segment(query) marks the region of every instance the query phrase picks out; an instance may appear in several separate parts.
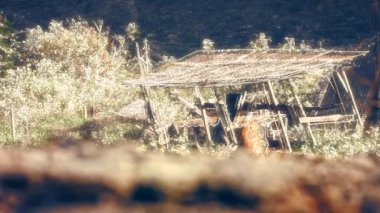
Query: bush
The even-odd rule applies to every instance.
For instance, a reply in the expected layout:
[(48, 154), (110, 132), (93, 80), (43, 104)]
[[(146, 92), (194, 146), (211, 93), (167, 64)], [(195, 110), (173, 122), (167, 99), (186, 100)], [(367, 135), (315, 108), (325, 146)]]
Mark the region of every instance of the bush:
[(32, 29), (27, 30), (26, 38), (21, 47), (23, 56), (27, 56), (22, 66), (8, 70), (6, 77), (0, 79), (0, 109), (4, 115), (12, 108), (15, 110), (18, 123), (19, 132), (26, 132), (21, 129), (32, 129), (38, 126), (41, 119), (61, 114), (74, 115), (85, 106), (89, 106), (100, 109), (104, 112), (113, 111), (132, 98), (134, 93), (126, 90), (122, 83), (128, 76), (127, 65), (128, 54), (126, 40), (121, 36), (110, 36), (108, 31), (103, 30), (104, 26), (100, 23), (93, 25), (81, 20), (72, 20), (67, 23), (52, 21), (46, 31), (38, 26)]
[(318, 143), (319, 144), (313, 147), (309, 144), (305, 144), (301, 149), (303, 152), (312, 153), (328, 158), (348, 158), (356, 156), (376, 155), (380, 157), (380, 132), (378, 128), (373, 128), (362, 136), (357, 133), (349, 133), (338, 129), (326, 130), (319, 134), (315, 134)]
[(12, 68), (13, 65), (12, 61), (12, 57), (14, 53), (14, 49), (13, 44), (14, 40), (15, 32), (10, 23), (7, 19), (5, 15), (3, 15), (0, 11), (0, 77), (4, 76), (6, 70)]

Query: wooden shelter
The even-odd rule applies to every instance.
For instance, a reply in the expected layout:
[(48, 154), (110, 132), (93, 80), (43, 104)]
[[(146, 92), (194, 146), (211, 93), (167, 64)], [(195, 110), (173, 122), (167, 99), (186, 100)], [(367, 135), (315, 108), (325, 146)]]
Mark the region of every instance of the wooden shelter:
[[(238, 143), (238, 138), (235, 131), (238, 121), (231, 116), (227, 105), (226, 96), (224, 88), (254, 85), (262, 87), (268, 93), (268, 101), (273, 107), (272, 115), (276, 117), (283, 144), (291, 151), (290, 143), (287, 133), (285, 114), (281, 112), (273, 85), (280, 81), (288, 81), (291, 93), (297, 102), (297, 122), (304, 127), (313, 142), (316, 143), (310, 126), (314, 123), (350, 121), (362, 122), (355, 103), (355, 99), (351, 91), (349, 82), (344, 72), (357, 57), (364, 55), (368, 52), (358, 51), (343, 51), (319, 49), (315, 50), (295, 50), (271, 49), (262, 50), (244, 49), (227, 49), (225, 50), (202, 50), (196, 51), (178, 60), (170, 61), (159, 66), (152, 67), (147, 54), (143, 56), (138, 52), (142, 74), (140, 78), (126, 81), (127, 86), (140, 86), (145, 94), (148, 114), (154, 124), (155, 114), (149, 95), (151, 88), (175, 88), (179, 89), (194, 88), (195, 94), (201, 104), (198, 108), (190, 103), (184, 103), (196, 110), (202, 119), (208, 136), (208, 140), (212, 140), (209, 128), (210, 119), (205, 106), (205, 102), (201, 95), (201, 88), (211, 88), (214, 92), (217, 101), (214, 104), (218, 119), (221, 123), (228, 139), (234, 143)], [(337, 74), (343, 86), (348, 89), (347, 93), (351, 96), (352, 114), (343, 114), (329, 115), (321, 117), (308, 117), (297, 95), (297, 90), (292, 82), (294, 78), (319, 71), (325, 75)], [(246, 91), (242, 91), (235, 105), (235, 110), (239, 113), (245, 104)]]

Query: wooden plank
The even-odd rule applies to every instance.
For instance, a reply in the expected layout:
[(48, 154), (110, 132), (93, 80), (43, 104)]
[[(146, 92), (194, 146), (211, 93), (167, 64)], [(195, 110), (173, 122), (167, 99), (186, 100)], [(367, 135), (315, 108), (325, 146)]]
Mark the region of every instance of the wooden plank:
[[(300, 109), (301, 117), (307, 117), (307, 116), (304, 109), (302, 104), (297, 94), (294, 83), (290, 80), (287, 82), (289, 82), (291, 90), (292, 93), (295, 98), (298, 105)], [(313, 145), (317, 145), (317, 142), (312, 132), (310, 125), (311, 124), (307, 122), (303, 124), (305, 125), (305, 126), (310, 138), (312, 141)]]
[(267, 82), (267, 83), (269, 90), (269, 94), (271, 99), (274, 104), (276, 109), (276, 113), (280, 124), (281, 129), (283, 133), (285, 141), (289, 151), (292, 152), (292, 148), (291, 147), (289, 138), (287, 132), (287, 130), (284, 123), (282, 119), (281, 113), (277, 108), (278, 104), (278, 100), (276, 99), (274, 91), (272, 85), (270, 81)]
[(308, 123), (332, 123), (345, 122), (349, 122), (353, 120), (354, 119), (354, 115), (346, 115), (337, 114), (333, 115), (322, 116), (308, 117), (300, 117), (299, 119), (301, 124)]

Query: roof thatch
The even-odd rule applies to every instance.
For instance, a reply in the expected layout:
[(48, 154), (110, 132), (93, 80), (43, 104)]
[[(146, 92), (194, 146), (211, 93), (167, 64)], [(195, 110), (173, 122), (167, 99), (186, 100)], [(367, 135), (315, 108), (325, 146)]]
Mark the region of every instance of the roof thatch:
[(156, 68), (155, 72), (141, 78), (127, 81), (127, 85), (166, 87), (192, 87), (197, 86), (204, 87), (223, 86), (240, 85), (287, 79), (293, 78), (299, 75), (322, 71), (333, 72), (338, 67), (349, 65), (357, 57), (365, 54), (368, 52), (356, 51), (318, 50), (298, 51), (291, 51), (275, 49), (265, 50), (260, 51), (249, 49), (238, 49), (236, 50), (202, 50), (194, 52), (179, 60), (166, 63), (161, 66)]

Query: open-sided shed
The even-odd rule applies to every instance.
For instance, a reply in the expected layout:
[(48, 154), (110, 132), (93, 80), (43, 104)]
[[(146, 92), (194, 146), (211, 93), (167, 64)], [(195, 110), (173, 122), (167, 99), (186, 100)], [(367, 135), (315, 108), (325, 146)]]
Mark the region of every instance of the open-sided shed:
[[(310, 126), (314, 121), (321, 122), (333, 122), (352, 118), (361, 124), (360, 114), (356, 108), (355, 100), (350, 88), (350, 84), (345, 74), (345, 70), (349, 68), (357, 57), (365, 55), (368, 52), (356, 51), (343, 51), (319, 49), (307, 50), (294, 50), (272, 49), (263, 50), (245, 49), (228, 49), (224, 50), (202, 50), (196, 51), (178, 60), (169, 61), (151, 69), (147, 53), (145, 56), (139, 56), (142, 73), (141, 78), (125, 81), (128, 86), (140, 86), (143, 90), (145, 95), (147, 106), (151, 106), (150, 100), (149, 96), (150, 88), (160, 87), (165, 88), (195, 88), (196, 94), (202, 104), (198, 110), (202, 116), (206, 131), (209, 135), (208, 125), (209, 119), (203, 106), (204, 101), (200, 94), (200, 88), (213, 88), (217, 101), (215, 105), (218, 116), (229, 139), (237, 144), (237, 139), (234, 129), (234, 122), (231, 118), (226, 105), (225, 94), (221, 94), (220, 88), (224, 88), (232, 86), (253, 85), (262, 85), (269, 94), (269, 101), (274, 107), (274, 112), (278, 117), (278, 122), (283, 134), (282, 140), (291, 151), (289, 139), (286, 132), (287, 131), (282, 119), (283, 115), (278, 108), (278, 101), (275, 93), (273, 89), (273, 83), (280, 81), (289, 81), (290, 89), (297, 103), (299, 111), (299, 123), (304, 125), (313, 142), (315, 142)], [(341, 83), (347, 90), (353, 109), (353, 115), (333, 115), (321, 117), (307, 117), (304, 109), (296, 93), (297, 93), (291, 80), (302, 75), (311, 74), (309, 73), (320, 72), (326, 75), (330, 75), (335, 72), (339, 78)], [(151, 107), (147, 111), (154, 123), (154, 109)], [(237, 109), (242, 107), (244, 103), (243, 94), (238, 103)]]

